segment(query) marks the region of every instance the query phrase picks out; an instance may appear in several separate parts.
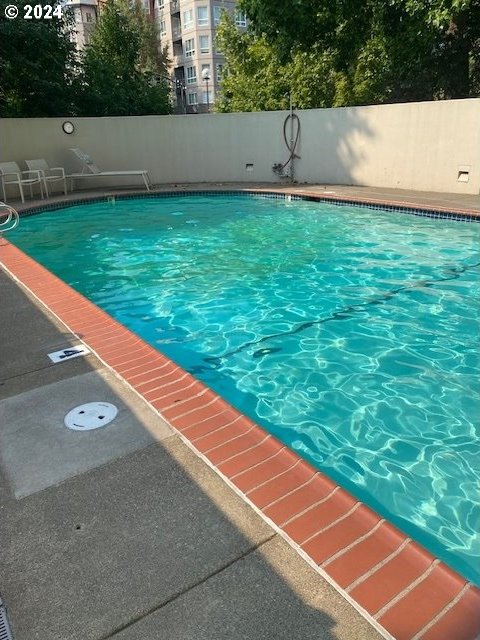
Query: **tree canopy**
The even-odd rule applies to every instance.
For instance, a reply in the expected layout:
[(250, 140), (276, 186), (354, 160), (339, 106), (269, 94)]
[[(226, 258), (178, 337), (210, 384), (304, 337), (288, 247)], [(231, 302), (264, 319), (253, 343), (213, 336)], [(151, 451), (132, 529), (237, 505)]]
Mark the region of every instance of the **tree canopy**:
[(144, 15), (131, 11), (126, 3), (109, 0), (102, 10), (101, 17), (93, 33), (82, 60), (78, 101), (78, 111), (80, 115), (101, 116), (140, 115), (166, 113), (170, 112), (169, 89), (164, 80), (158, 78), (158, 66), (151, 48), (151, 40), (144, 37), (147, 32)]
[(326, 107), (332, 105), (335, 89), (335, 77), (330, 54), (320, 50), (316, 45), (309, 51), (296, 51), (290, 60), (283, 62), (264, 36), (257, 36), (250, 32), (239, 32), (232, 19), (223, 15), (217, 34), (217, 43), (226, 57), (227, 71), (222, 80), (222, 90), (216, 105), (217, 111), (258, 111), (288, 108), (291, 94), (295, 106), (299, 108)]
[[(219, 31), (220, 46), (226, 57), (228, 76), (218, 108), (222, 110), (232, 110), (257, 104), (272, 105), (264, 108), (282, 108), (284, 102), (279, 95), (279, 77), (284, 78), (280, 84), (293, 94), (296, 106), (303, 107), (339, 106), (480, 96), (480, 3), (476, 0), (345, 0), (240, 0), (240, 6), (247, 14), (250, 26), (247, 34), (234, 33), (232, 21), (225, 17)], [(274, 75), (263, 73), (268, 63), (269, 70), (276, 69)], [(260, 94), (260, 102), (256, 102), (255, 94)]]
[[(0, 0), (0, 10), (2, 17), (0, 24), (0, 116), (11, 117), (61, 116), (72, 112), (74, 97), (74, 83), (76, 67), (75, 50), (69, 36), (68, 28), (71, 17), (66, 9), (62, 9), (65, 17), (61, 20), (56, 18), (49, 20), (26, 20), (22, 18), (24, 5), (28, 4), (28, 0), (20, 0), (15, 3), (19, 9), (19, 17), (11, 20), (4, 18), (6, 5), (13, 4), (7, 0)], [(57, 2), (51, 2), (55, 8), (61, 5)]]
[[(20, 18), (0, 21), (0, 117), (35, 117), (71, 115), (98, 116), (161, 114), (171, 112), (169, 87), (165, 80), (168, 61), (164, 52), (160, 50), (154, 23), (148, 18), (139, 1), (119, 0), (108, 0), (102, 9), (90, 42), (82, 55), (78, 55), (69, 36), (74, 27), (73, 14), (61, 3), (63, 19), (27, 20)], [(0, 0), (2, 14), (9, 0)], [(29, 0), (20, 0), (20, 17), (23, 13), (23, 6)]]

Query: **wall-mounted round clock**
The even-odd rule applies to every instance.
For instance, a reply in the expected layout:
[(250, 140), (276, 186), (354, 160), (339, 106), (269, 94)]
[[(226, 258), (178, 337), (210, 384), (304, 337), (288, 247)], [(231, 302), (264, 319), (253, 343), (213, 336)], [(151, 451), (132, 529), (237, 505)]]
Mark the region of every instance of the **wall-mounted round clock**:
[(72, 122), (68, 121), (65, 121), (62, 125), (62, 127), (63, 131), (67, 134), (71, 134), (74, 132), (75, 128)]

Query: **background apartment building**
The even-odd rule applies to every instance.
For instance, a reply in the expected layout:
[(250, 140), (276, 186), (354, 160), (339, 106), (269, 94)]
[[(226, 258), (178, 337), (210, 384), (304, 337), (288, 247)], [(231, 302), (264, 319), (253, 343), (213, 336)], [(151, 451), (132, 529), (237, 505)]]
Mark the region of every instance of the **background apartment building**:
[(204, 113), (210, 110), (215, 101), (220, 84), (225, 62), (223, 55), (215, 47), (216, 28), (220, 20), (222, 9), (234, 15), (237, 26), (246, 27), (247, 23), (244, 15), (236, 9), (236, 0), (155, 0), (154, 7), (151, 0), (144, 0), (150, 11), (154, 11), (162, 46), (167, 45), (169, 57), (172, 63), (171, 76), (175, 87), (176, 105), (175, 112), (180, 113)]
[[(205, 113), (211, 110), (220, 86), (225, 63), (223, 55), (216, 49), (215, 42), (216, 29), (223, 9), (235, 18), (236, 25), (240, 28), (244, 28), (248, 25), (245, 15), (236, 9), (236, 0), (142, 0), (144, 9), (157, 22), (157, 30), (162, 48), (166, 45), (171, 66), (170, 74), (174, 98), (174, 112), (179, 113)], [(66, 5), (74, 10), (75, 26), (71, 36), (79, 52), (89, 41), (98, 18), (98, 12), (103, 0), (69, 0)]]
[(98, 4), (97, 0), (70, 0), (66, 3), (66, 7), (71, 8), (74, 16), (75, 24), (70, 34), (71, 40), (75, 43), (76, 47), (79, 52), (89, 43), (92, 32), (96, 24), (98, 15)]

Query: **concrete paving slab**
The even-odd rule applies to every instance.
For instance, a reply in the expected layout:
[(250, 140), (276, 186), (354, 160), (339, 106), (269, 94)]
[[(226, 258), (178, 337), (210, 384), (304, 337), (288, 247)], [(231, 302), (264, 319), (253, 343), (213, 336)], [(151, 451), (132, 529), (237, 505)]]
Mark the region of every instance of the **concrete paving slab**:
[[(211, 470), (175, 436), (159, 443), (19, 501), (12, 500), (0, 506), (0, 571), (2, 596), (7, 607), (15, 640), (100, 640), (208, 578), (272, 536), (272, 530)], [(174, 640), (178, 636), (173, 631), (169, 639)]]
[[(79, 357), (56, 364), (50, 362), (44, 366), (28, 371), (23, 371), (7, 378), (0, 378), (0, 400), (46, 385), (87, 373), (95, 369), (104, 368), (94, 354), (83, 357)], [(24, 363), (17, 362), (18, 369), (25, 369), (33, 363), (28, 359), (24, 359)], [(43, 350), (39, 353), (44, 361), (46, 354)], [(3, 374), (3, 368), (0, 363), (0, 370)]]
[[(68, 478), (127, 454), (171, 435), (172, 431), (163, 420), (151, 411), (148, 405), (108, 370), (91, 372), (28, 391), (0, 401), (0, 461), (10, 482), (14, 495), (20, 498), (58, 483)], [(76, 406), (95, 401), (109, 402), (117, 406), (119, 411), (113, 422), (97, 430), (84, 432), (68, 430), (64, 424), (64, 416)]]
[(0, 343), (0, 397), (26, 390), (31, 385), (36, 386), (35, 379), (21, 380), (22, 374), (50, 369), (48, 373), (50, 379), (63, 379), (70, 375), (77, 375), (91, 370), (91, 364), (84, 358), (61, 363), (62, 372), (48, 359), (48, 353), (79, 343), (77, 338), (51, 316), (47, 316), (43, 308), (0, 268), (0, 325), (2, 329), (2, 337)]
[(113, 636), (112, 640), (236, 640), (240, 638), (246, 640), (376, 640), (383, 637), (326, 582), (319, 579), (318, 574), (305, 563), (299, 563), (297, 553), (277, 536), (201, 584), (178, 597), (158, 610)]

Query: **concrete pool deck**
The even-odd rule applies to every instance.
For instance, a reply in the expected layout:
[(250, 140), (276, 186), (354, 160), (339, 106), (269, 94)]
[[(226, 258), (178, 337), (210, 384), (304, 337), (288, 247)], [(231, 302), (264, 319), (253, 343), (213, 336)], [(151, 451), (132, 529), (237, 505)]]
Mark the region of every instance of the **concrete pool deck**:
[[(313, 469), (199, 383), (4, 240), (0, 241), (2, 338), (0, 369), (0, 589), (11, 619), (15, 639), (118, 638), (122, 640), (168, 638), (361, 638), (394, 637), (400, 640), (474, 640), (480, 631), (480, 592)], [(119, 420), (99, 432), (77, 434), (64, 429), (61, 417), (74, 405), (97, 399), (109, 400), (120, 406)], [(98, 353), (52, 365), (46, 354), (82, 342)], [(442, 206), (451, 210), (480, 210), (474, 196), (453, 197)], [(349, 601), (362, 608), (373, 627), (324, 578), (335, 582)], [(100, 192), (73, 193), (73, 199), (100, 196)], [(429, 206), (410, 195), (400, 194), (420, 206)]]

